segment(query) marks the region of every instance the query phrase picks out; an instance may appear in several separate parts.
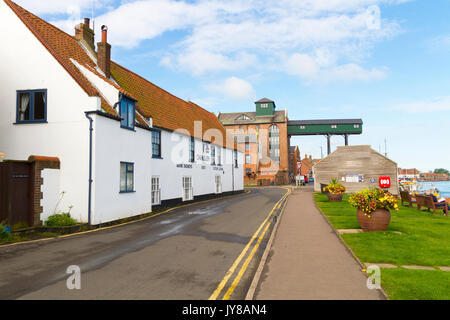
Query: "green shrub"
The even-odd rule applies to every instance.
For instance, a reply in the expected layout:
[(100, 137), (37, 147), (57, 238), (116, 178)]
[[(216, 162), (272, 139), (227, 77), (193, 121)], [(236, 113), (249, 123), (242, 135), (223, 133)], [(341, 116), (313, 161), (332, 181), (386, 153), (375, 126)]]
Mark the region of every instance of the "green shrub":
[(72, 226), (78, 224), (78, 222), (74, 219), (70, 217), (70, 213), (64, 213), (60, 214), (54, 214), (48, 217), (48, 219), (45, 223), (46, 226), (56, 227), (63, 226)]
[(5, 240), (7, 241), (12, 239), (12, 237), (11, 233), (7, 232), (5, 226), (6, 228), (6, 225), (2, 223), (0, 223), (0, 240)]

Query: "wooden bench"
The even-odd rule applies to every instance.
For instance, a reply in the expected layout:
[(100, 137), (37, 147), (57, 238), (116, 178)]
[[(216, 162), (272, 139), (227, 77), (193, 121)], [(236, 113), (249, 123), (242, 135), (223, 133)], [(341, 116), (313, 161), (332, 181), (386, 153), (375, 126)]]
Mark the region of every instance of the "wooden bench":
[(441, 202), (436, 202), (434, 201), (432, 196), (420, 195), (416, 195), (416, 199), (417, 207), (419, 210), (423, 207), (427, 208), (428, 210), (433, 209), (433, 212), (436, 213), (436, 210), (444, 210), (444, 214), (448, 214), (448, 205), (447, 201)]
[(406, 206), (410, 207), (413, 207), (413, 204), (416, 203), (416, 200), (412, 198), (412, 197), (408, 191), (400, 191), (401, 203), (403, 206), (405, 201), (406, 202), (409, 204)]

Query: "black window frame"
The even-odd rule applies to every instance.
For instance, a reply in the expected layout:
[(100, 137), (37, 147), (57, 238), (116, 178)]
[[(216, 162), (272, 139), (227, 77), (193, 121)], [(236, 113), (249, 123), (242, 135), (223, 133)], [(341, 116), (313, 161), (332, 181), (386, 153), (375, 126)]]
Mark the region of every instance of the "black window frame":
[(190, 140), (189, 153), (189, 162), (194, 163), (195, 161), (195, 138), (193, 137), (192, 136)]
[[(124, 164), (125, 166), (125, 190), (122, 190), (119, 182), (119, 188), (120, 192), (118, 193), (131, 193), (135, 192), (134, 187), (135, 183), (134, 178), (135, 174), (135, 170), (134, 163), (132, 162), (126, 162), (122, 161), (121, 160), (120, 165)], [(131, 190), (128, 189), (128, 173), (132, 173), (132, 186)], [(128, 166), (130, 165), (132, 166), (132, 170), (128, 170)], [(121, 176), (122, 172), (120, 169), (120, 174)], [(120, 182), (122, 178), (123, 177), (120, 177)]]
[[(161, 159), (162, 159), (161, 144), (161, 136), (162, 138), (161, 131), (159, 130), (152, 130), (152, 158)], [(157, 136), (158, 134), (159, 143), (156, 143), (154, 138), (156, 134)], [(154, 153), (155, 149), (155, 145), (159, 146), (158, 147), (158, 154), (156, 154)]]
[[(34, 89), (32, 90), (17, 90), (16, 93), (16, 124), (39, 123), (47, 123), (47, 112), (48, 98), (47, 89)], [(34, 120), (34, 97), (35, 93), (44, 93), (44, 98), (45, 102), (44, 109), (44, 119), (42, 119)], [(19, 113), (20, 95), (27, 93), (31, 96), (30, 97), (29, 106), (30, 120), (20, 120), (19, 117)]]
[(216, 147), (213, 145), (210, 146), (211, 150), (210, 152), (211, 160), (211, 165), (216, 165)]

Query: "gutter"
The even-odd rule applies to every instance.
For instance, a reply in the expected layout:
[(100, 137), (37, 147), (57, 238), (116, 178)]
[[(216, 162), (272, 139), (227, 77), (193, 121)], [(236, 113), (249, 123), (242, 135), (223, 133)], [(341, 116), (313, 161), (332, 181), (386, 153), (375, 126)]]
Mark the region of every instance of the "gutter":
[(96, 111), (92, 111), (90, 112), (85, 112), (85, 116), (89, 121), (89, 181), (88, 202), (88, 224), (89, 230), (91, 227), (91, 210), (92, 190), (92, 181), (93, 183), (92, 176), (92, 142), (93, 124), (93, 120), (89, 114), (96, 113)]

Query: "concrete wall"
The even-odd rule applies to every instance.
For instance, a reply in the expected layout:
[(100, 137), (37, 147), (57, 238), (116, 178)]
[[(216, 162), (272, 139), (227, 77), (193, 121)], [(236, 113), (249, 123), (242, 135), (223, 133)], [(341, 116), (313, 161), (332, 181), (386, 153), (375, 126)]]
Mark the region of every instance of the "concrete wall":
[[(353, 193), (366, 188), (379, 187), (379, 176), (389, 176), (391, 179), (391, 186), (388, 191), (396, 195), (398, 194), (397, 164), (391, 160), (367, 146), (339, 146), (336, 150), (313, 167), (314, 177), (314, 188), (317, 193), (321, 191), (320, 185), (323, 184), (329, 185), (331, 178), (338, 178), (339, 182), (347, 189), (347, 193)], [(362, 176), (362, 182), (348, 182), (348, 180), (359, 175)]]
[[(119, 127), (121, 122), (97, 115), (92, 115), (94, 127), (93, 160), (93, 176), (92, 209), (91, 218), (93, 224), (97, 224), (151, 212), (151, 131), (136, 127), (134, 131)], [(120, 193), (120, 162), (134, 163), (134, 192), (128, 193)], [(86, 175), (83, 191), (87, 196), (88, 183)]]
[[(0, 30), (8, 30), (2, 33), (2, 40), (4, 44), (0, 51), (0, 75), (2, 79), (0, 90), (0, 150), (5, 153), (5, 159), (27, 160), (30, 155), (40, 155), (57, 157), (61, 160), (60, 181), (60, 193), (65, 190), (65, 194), (59, 205), (62, 211), (67, 211), (70, 205), (76, 204), (71, 212), (77, 219), (86, 212), (87, 204), (87, 194), (86, 190), (88, 173), (88, 122), (84, 115), (84, 111), (95, 110), (99, 107), (98, 98), (88, 96), (19, 19), (4, 2), (0, 0)], [(16, 124), (16, 90), (47, 89), (47, 123)]]
[[(233, 160), (233, 151), (210, 143), (209, 148), (216, 147), (216, 165), (211, 165), (210, 152), (206, 160), (202, 160), (203, 150), (203, 142), (199, 139), (195, 139), (195, 150), (194, 163), (189, 162), (189, 155), (190, 137), (176, 132), (161, 130), (161, 151), (162, 159), (155, 158), (151, 160), (152, 170), (152, 176), (160, 176), (161, 196), (161, 201), (182, 198), (182, 177), (191, 175), (192, 179), (194, 196), (210, 194), (215, 192), (215, 176), (218, 175), (222, 176), (222, 192), (243, 190), (243, 153), (238, 151), (238, 159), (239, 167), (234, 169)], [(219, 149), (222, 153), (222, 166), (218, 165)], [(151, 148), (151, 140), (149, 140), (149, 148)]]
[[(43, 210), (39, 219), (43, 222), (47, 220), (50, 215), (57, 213), (61, 213), (58, 207), (58, 205), (63, 196), (60, 191), (60, 169), (42, 169), (41, 176), (43, 180), (43, 184), (41, 187), (42, 196), (41, 203)], [(69, 212), (69, 208), (66, 209), (65, 212)]]

